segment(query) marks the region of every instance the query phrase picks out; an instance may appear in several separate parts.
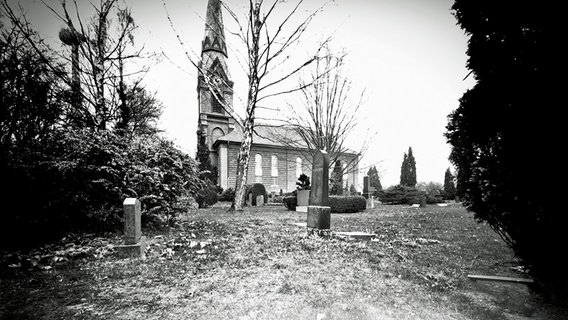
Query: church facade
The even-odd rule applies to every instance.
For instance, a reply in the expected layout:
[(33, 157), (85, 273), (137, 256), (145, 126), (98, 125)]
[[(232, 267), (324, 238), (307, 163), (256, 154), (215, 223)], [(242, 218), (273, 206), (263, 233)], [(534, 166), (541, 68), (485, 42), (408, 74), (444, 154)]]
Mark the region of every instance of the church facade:
[[(289, 143), (283, 143), (293, 137), (291, 130), (270, 125), (256, 124), (250, 156), (247, 180), (248, 184), (257, 183), (262, 183), (268, 192), (288, 192), (295, 189), (298, 177), (303, 173), (311, 177), (311, 164), (310, 153), (307, 148), (290, 147)], [(197, 89), (198, 93), (198, 129), (206, 136), (206, 140), (210, 153), (211, 164), (217, 168), (217, 184), (224, 189), (234, 188), (236, 181), (237, 160), (243, 135), (241, 126), (226, 112), (218, 101), (205, 81), (201, 72), (199, 72)], [(200, 70), (207, 70), (222, 80), (217, 87), (217, 97), (221, 97), (228, 106), (233, 106), (233, 83), (227, 63), (228, 56), (225, 40), (220, 0), (209, 0), (207, 9), (204, 38), (202, 44)], [(353, 167), (343, 177), (343, 185), (349, 186), (353, 185), (358, 189), (358, 172), (356, 164), (359, 155), (355, 153), (349, 153), (344, 155), (340, 161), (345, 168), (347, 163), (354, 163)]]

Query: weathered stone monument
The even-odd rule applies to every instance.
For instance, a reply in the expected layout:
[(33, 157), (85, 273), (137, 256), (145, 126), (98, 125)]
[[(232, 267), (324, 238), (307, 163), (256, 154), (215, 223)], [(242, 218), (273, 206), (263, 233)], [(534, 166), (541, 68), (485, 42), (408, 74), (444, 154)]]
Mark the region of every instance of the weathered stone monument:
[(118, 251), (121, 257), (138, 258), (138, 257), (145, 258), (146, 237), (141, 235), (141, 204), (139, 200), (135, 198), (126, 198), (123, 203), (124, 219), (124, 244), (119, 246), (118, 247)]
[(374, 208), (374, 198), (373, 193), (376, 189), (370, 185), (370, 180), (369, 176), (364, 176), (363, 195), (363, 197), (365, 197), (367, 205), (366, 206), (367, 209), (371, 209)]
[(307, 227), (317, 229), (330, 229), (330, 223), (331, 209), (329, 205), (329, 155), (323, 150), (317, 150), (313, 161), (311, 185), (309, 205), (307, 211)]
[(264, 206), (264, 197), (263, 195), (260, 195), (256, 196), (256, 206)]

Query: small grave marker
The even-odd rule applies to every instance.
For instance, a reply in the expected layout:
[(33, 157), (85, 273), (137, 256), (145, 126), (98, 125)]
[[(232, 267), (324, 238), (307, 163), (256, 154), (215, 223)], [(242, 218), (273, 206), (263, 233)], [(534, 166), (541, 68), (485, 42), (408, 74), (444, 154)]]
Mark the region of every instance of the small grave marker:
[(126, 198), (123, 203), (124, 221), (124, 245), (118, 246), (118, 251), (121, 257), (128, 257), (143, 258), (145, 257), (146, 237), (141, 235), (141, 205), (139, 200), (135, 198)]

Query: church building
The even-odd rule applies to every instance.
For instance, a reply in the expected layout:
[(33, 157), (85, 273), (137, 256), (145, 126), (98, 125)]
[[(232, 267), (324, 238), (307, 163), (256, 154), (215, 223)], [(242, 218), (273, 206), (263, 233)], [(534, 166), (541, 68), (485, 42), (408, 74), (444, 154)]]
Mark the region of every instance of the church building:
[[(247, 184), (262, 183), (268, 192), (288, 192), (295, 189), (298, 177), (303, 173), (311, 177), (311, 161), (308, 148), (295, 148), (286, 143), (281, 142), (294, 137), (293, 132), (280, 127), (256, 123), (250, 157)], [(199, 71), (197, 90), (198, 94), (198, 128), (206, 137), (206, 141), (210, 151), (211, 164), (217, 168), (217, 184), (224, 189), (235, 188), (237, 160), (243, 133), (241, 126), (226, 112), (211, 92), (202, 75)], [(228, 105), (233, 106), (233, 83), (227, 63), (228, 56), (225, 40), (221, 6), (220, 0), (209, 0), (207, 8), (204, 38), (202, 44), (200, 67), (207, 70), (223, 79), (218, 93)], [(358, 171), (356, 167), (343, 176), (343, 185), (354, 185), (358, 190)], [(356, 163), (359, 155), (355, 152), (343, 155), (342, 163)]]

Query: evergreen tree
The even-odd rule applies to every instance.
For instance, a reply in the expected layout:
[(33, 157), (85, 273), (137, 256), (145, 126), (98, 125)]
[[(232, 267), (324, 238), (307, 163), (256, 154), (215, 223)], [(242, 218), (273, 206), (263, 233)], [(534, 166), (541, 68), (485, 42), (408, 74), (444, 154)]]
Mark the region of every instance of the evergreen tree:
[(343, 172), (340, 160), (336, 160), (338, 161), (335, 161), (334, 169), (333, 170), (330, 178), (331, 182), (330, 194), (333, 195), (341, 195), (342, 193), (343, 177)]
[(211, 164), (209, 153), (209, 148), (207, 145), (205, 135), (200, 128), (197, 132), (197, 139), (198, 139), (196, 155), (196, 159), (199, 163), (198, 168), (200, 172), (200, 178), (203, 180), (207, 180), (213, 184), (216, 184), (216, 171)]
[(551, 187), (564, 180), (564, 164), (555, 147), (564, 144), (562, 107), (565, 103), (565, 92), (562, 81), (558, 81), (558, 66), (565, 58), (556, 41), (564, 34), (565, 28), (561, 10), (555, 10), (546, 2), (494, 1), (476, 1), (456, 0), (452, 8), (458, 23), (469, 37), (467, 53), (469, 57), (467, 65), (476, 81), (475, 86), (464, 93), (457, 108), (448, 117), (446, 137), (452, 148), (450, 159), (456, 168), (457, 192), (467, 208), (475, 213), (476, 220), (488, 223), (513, 250), (539, 286), (553, 296), (568, 302), (568, 277), (562, 255), (557, 251), (568, 244), (566, 233), (568, 218), (562, 205), (563, 189)]
[(416, 163), (415, 159), (413, 155), (412, 149), (413, 148), (409, 147), (408, 156), (409, 175), (408, 176), (408, 186), (415, 187), (417, 180)]
[(408, 181), (408, 158), (406, 153), (404, 153), (403, 159), (401, 167), (400, 182), (399, 184), (405, 186), (407, 185)]
[(402, 185), (410, 187), (415, 187), (417, 182), (416, 167), (416, 162), (412, 152), (412, 148), (410, 146), (407, 154), (405, 152), (401, 168), (400, 183)]
[(373, 167), (370, 167), (367, 173), (367, 176), (369, 176), (369, 182), (370, 186), (375, 188), (374, 194), (372, 195), (377, 196), (378, 192), (382, 190), (382, 187), (378, 173), (378, 172), (375, 166), (371, 166)]
[(454, 199), (455, 197), (456, 190), (454, 182), (454, 177), (450, 170), (450, 168), (448, 168), (445, 173), (443, 190), (445, 199)]

